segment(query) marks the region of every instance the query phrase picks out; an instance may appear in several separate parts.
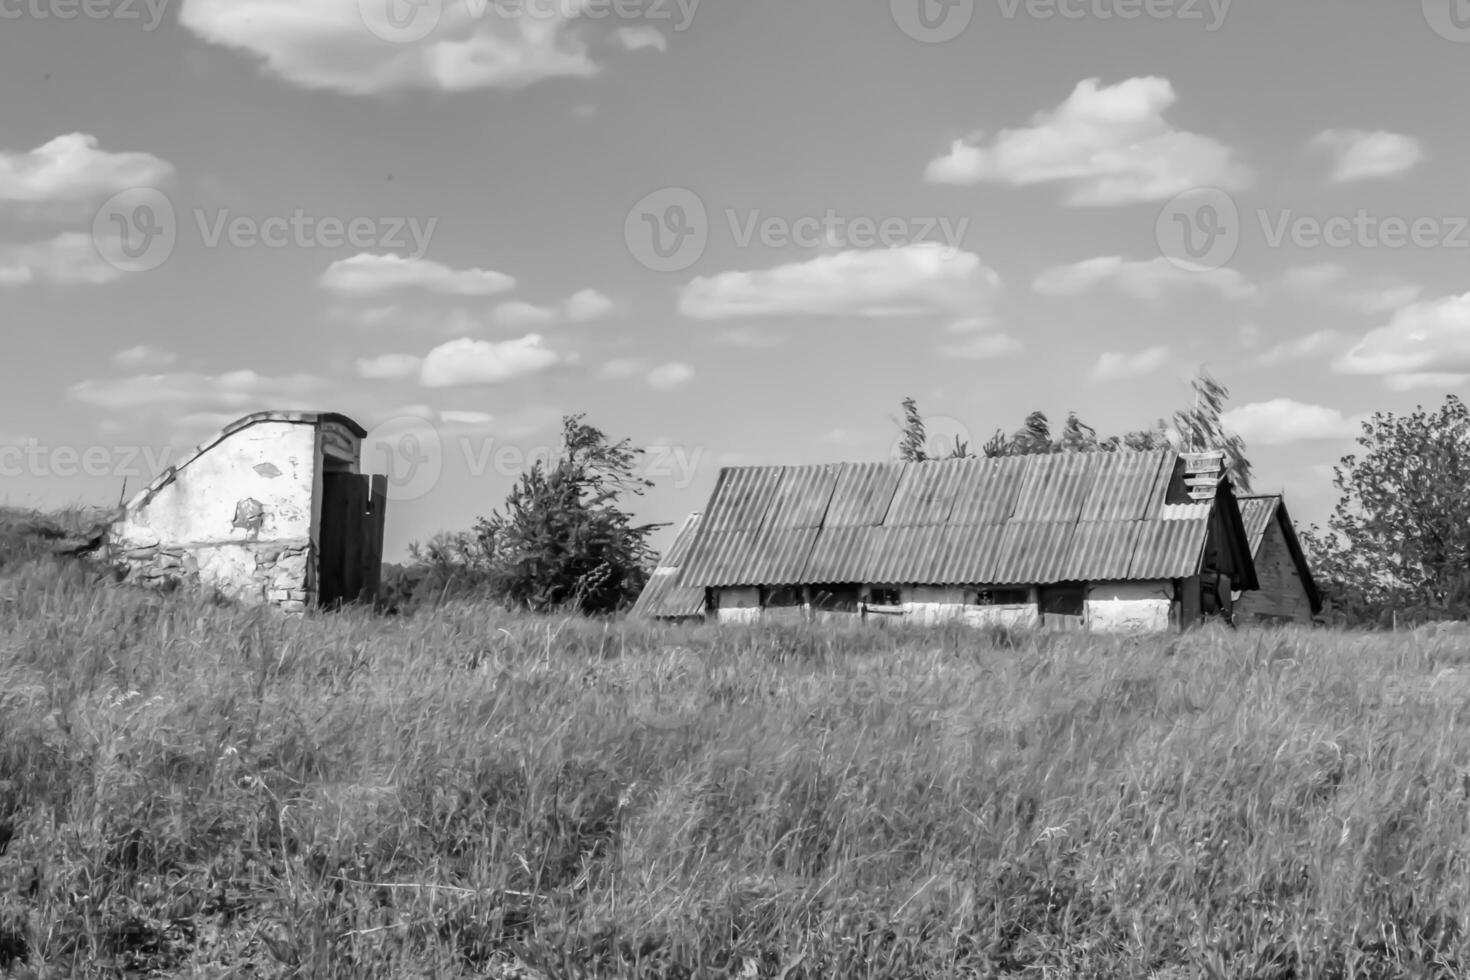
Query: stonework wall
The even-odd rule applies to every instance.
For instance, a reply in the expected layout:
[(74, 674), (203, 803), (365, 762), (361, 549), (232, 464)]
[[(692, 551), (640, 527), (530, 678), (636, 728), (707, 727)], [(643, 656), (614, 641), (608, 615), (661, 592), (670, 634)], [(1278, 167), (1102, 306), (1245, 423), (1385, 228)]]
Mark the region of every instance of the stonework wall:
[(107, 535), (107, 557), (130, 577), (145, 584), (195, 583), (247, 604), (271, 603), (297, 612), (315, 603), (317, 543), (313, 537), (319, 503), (316, 430), (312, 425), (270, 420), (239, 430), (180, 467), (175, 474), (136, 497)]

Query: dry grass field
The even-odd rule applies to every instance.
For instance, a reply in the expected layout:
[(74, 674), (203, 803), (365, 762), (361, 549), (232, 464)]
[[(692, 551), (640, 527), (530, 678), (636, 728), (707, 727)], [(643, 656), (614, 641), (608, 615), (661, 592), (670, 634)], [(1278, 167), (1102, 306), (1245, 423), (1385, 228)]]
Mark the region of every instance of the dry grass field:
[(652, 628), (620, 622), (531, 619), (464, 604), (402, 620), (353, 613), (297, 619), (102, 583), (78, 562), (27, 561), (15, 535), (0, 553), (0, 976), (11, 976), (885, 978), (974, 977), (1457, 977), (1470, 968), (1470, 642), (1452, 637), (1248, 631), (1133, 640), (887, 630)]

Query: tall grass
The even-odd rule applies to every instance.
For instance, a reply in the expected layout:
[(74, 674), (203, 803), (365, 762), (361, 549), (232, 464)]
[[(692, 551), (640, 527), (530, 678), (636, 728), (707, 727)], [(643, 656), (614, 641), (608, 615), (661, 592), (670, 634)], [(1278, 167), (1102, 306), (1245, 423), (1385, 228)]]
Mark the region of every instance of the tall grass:
[(78, 565), (10, 566), (10, 595), (0, 599), (0, 975), (676, 977), (1378, 977), (1463, 975), (1467, 958), (1470, 735), (1465, 728), (1470, 649), (1447, 640), (1300, 632), (1187, 635), (1137, 640), (889, 630), (668, 628), (513, 617), (462, 604), (403, 621), (352, 613), (298, 619), (100, 583)]

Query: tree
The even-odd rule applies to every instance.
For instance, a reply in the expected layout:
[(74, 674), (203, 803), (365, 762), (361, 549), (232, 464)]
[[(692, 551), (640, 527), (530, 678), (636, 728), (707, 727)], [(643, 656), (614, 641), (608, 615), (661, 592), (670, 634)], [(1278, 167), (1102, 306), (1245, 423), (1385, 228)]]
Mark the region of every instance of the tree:
[(1195, 399), (1194, 407), (1176, 412), (1174, 416), (1174, 432), (1180, 450), (1188, 452), (1220, 450), (1225, 453), (1227, 473), (1236, 489), (1249, 492), (1251, 485), (1252, 467), (1245, 454), (1245, 443), (1239, 436), (1226, 430), (1221, 419), (1230, 394), (1229, 389), (1202, 370), (1192, 383)]
[(1335, 470), (1334, 486), (1341, 494), (1326, 531), (1314, 526), (1305, 537), (1319, 574), (1336, 606), (1351, 618), (1381, 620), (1394, 610), (1409, 618), (1470, 618), (1470, 496), (1470, 409), (1452, 394), (1438, 411), (1428, 412), (1421, 406), (1405, 417), (1379, 412), (1363, 424), (1359, 453), (1345, 456)]
[(475, 531), (485, 563), (484, 578), (493, 594), (509, 604), (541, 612), (570, 608), (590, 614), (610, 613), (637, 598), (656, 559), (647, 538), (662, 525), (636, 525), (620, 507), (624, 495), (641, 495), (652, 483), (635, 475), (642, 452), (625, 440), (612, 444), (602, 431), (586, 423), (582, 414), (564, 418), (561, 456), (550, 466), (538, 461), (519, 481), (505, 501), (504, 509), (478, 521)]
[[(899, 448), (899, 460), (905, 462), (925, 462), (939, 458), (930, 455), (928, 449), (928, 435), (922, 415), (914, 398), (908, 397), (903, 400), (904, 420), (902, 424), (902, 436)], [(953, 446), (948, 452), (944, 459), (955, 459), (974, 458), (966, 442), (956, 435)]]

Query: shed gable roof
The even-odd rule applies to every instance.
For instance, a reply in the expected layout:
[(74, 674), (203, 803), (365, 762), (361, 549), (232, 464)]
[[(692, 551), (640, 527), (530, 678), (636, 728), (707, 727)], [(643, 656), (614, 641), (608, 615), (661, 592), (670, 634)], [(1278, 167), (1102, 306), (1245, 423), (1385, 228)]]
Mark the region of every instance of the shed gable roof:
[(1288, 514), (1282, 494), (1242, 495), (1238, 501), (1243, 523), (1248, 537), (1252, 559), (1258, 557), (1267, 532), (1274, 521), (1281, 528), (1287, 547), (1306, 590), (1313, 615), (1320, 613), (1323, 603), (1293, 523)]
[(1222, 506), (1236, 514), (1232, 496), (1225, 492), (1216, 503), (1168, 503), (1179, 455), (1168, 451), (1031, 456), (916, 463), (874, 463), (819, 466), (724, 468), (679, 574), (679, 585), (690, 588), (843, 583), (962, 585), (1030, 585), (1069, 581), (1146, 580), (1188, 577), (1199, 571), (1212, 518)]
[(705, 594), (703, 587), (681, 587), (677, 581), (678, 572), (689, 551), (701, 522), (701, 513), (689, 515), (672, 545), (662, 558), (646, 584), (630, 613), (634, 617), (654, 618), (679, 618), (699, 616), (704, 612)]

